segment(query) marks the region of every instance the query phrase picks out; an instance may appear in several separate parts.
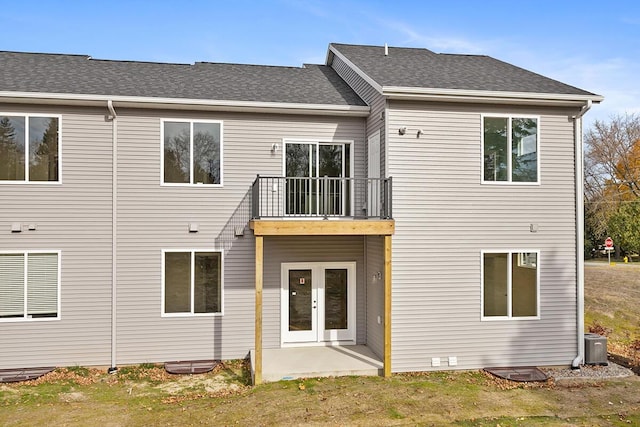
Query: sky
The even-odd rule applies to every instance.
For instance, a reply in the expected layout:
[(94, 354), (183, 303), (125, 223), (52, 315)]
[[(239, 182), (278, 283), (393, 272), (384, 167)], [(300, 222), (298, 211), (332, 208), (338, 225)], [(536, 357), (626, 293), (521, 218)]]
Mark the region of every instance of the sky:
[(510, 0), (385, 1), (369, 0), (259, 0), (105, 1), (0, 1), (0, 50), (27, 52), (82, 54), (101, 59), (191, 63), (202, 61), (297, 66), (307, 63), (324, 63), (330, 42), (426, 48), (441, 53), (479, 54), (487, 55), (604, 96), (606, 101), (590, 110), (584, 122), (587, 128), (597, 120), (606, 121), (616, 114), (640, 113), (640, 3), (636, 0), (581, 1), (563, 0)]

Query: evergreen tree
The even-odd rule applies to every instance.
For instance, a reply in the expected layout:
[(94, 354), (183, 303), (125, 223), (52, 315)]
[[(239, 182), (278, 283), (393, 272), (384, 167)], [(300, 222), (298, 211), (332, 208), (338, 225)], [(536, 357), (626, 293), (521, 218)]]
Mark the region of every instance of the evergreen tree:
[(17, 133), (9, 117), (4, 116), (0, 118), (0, 180), (15, 180), (24, 179), (24, 145), (21, 151), (17, 142)]

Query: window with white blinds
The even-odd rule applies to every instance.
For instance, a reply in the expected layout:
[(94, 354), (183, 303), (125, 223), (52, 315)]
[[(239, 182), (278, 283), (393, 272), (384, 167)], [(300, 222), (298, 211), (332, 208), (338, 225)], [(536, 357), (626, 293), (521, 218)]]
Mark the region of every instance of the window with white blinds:
[(59, 252), (20, 252), (18, 253), (0, 253), (0, 320), (10, 320), (52, 318), (59, 318)]

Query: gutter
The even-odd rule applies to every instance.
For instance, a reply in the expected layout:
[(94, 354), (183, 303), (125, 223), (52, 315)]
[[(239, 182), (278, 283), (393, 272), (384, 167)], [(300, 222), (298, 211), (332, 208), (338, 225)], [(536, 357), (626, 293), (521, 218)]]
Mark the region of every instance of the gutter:
[(598, 103), (605, 99), (599, 95), (556, 94), (552, 93), (517, 92), (456, 89), (434, 88), (422, 88), (406, 87), (384, 86), (382, 90), (382, 94), (392, 100), (454, 102), (495, 103), (499, 102), (512, 104), (531, 105), (570, 106), (582, 106), (587, 102)]
[(117, 168), (118, 164), (117, 141), (118, 130), (117, 123), (117, 115), (113, 106), (113, 102), (110, 98), (107, 102), (107, 106), (109, 113), (106, 117), (106, 121), (111, 121), (112, 125), (112, 272), (112, 283), (111, 334), (111, 363), (108, 372), (113, 373), (117, 372), (116, 351), (117, 337), (116, 333), (117, 307)]
[(584, 361), (584, 353), (585, 349), (584, 338), (584, 175), (582, 117), (592, 106), (592, 101), (588, 100), (577, 115), (573, 117), (574, 121), (575, 152), (576, 188), (576, 267), (577, 289), (577, 335), (578, 353), (571, 363), (571, 369), (579, 369), (580, 364)]
[(371, 109), (367, 106), (323, 104), (311, 104), (279, 102), (245, 101), (174, 98), (127, 96), (117, 96), (90, 94), (0, 91), (0, 98), (7, 102), (20, 103), (30, 103), (36, 101), (41, 104), (91, 106), (103, 107), (105, 102), (117, 103), (117, 107), (142, 108), (216, 111), (251, 112), (315, 115), (328, 115), (365, 117), (369, 115)]

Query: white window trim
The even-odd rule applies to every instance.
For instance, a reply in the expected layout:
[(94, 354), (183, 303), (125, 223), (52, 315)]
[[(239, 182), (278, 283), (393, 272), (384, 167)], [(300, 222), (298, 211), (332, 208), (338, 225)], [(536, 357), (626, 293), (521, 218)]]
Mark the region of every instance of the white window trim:
[[(481, 321), (502, 321), (507, 320), (514, 321), (541, 320), (540, 309), (540, 290), (541, 286), (540, 279), (540, 250), (536, 249), (513, 249), (495, 250), (481, 250), (480, 263), (480, 287), (481, 291), (480, 312)], [(512, 317), (512, 263), (511, 259), (512, 255), (520, 253), (536, 253), (537, 262), (536, 277), (536, 316), (530, 316)], [(507, 273), (508, 284), (507, 289), (507, 316), (484, 316), (484, 254), (508, 254)]]
[[(481, 175), (481, 184), (493, 185), (522, 186), (540, 186), (541, 184), (541, 122), (539, 115), (516, 114), (482, 113), (480, 123), (481, 145), (480, 167)], [(530, 182), (512, 181), (512, 161), (511, 150), (512, 140), (511, 123), (513, 118), (537, 119), (537, 136), (536, 140), (537, 148), (537, 176), (535, 182)], [(508, 177), (508, 181), (488, 181), (484, 179), (484, 121), (486, 117), (493, 118), (508, 118), (507, 147), (509, 153), (507, 165)]]
[[(24, 317), (0, 318), (0, 323), (33, 322), (43, 322), (61, 320), (61, 250), (27, 250), (25, 251), (0, 251), (0, 255), (24, 255), (24, 270), (25, 274), (24, 281)], [(57, 254), (57, 313), (56, 317), (50, 317), (32, 318), (27, 315), (27, 302), (28, 260), (28, 256), (31, 254), (43, 254)]]
[[(186, 119), (182, 118), (178, 119), (168, 118), (164, 118), (160, 120), (160, 185), (168, 187), (189, 187), (218, 188), (222, 188), (224, 183), (224, 158), (223, 160), (224, 146), (223, 142), (224, 136), (224, 126), (222, 120), (194, 119)], [(220, 184), (215, 184), (193, 183), (193, 129), (194, 123), (217, 123), (220, 127)], [(189, 123), (190, 125), (190, 183), (168, 183), (164, 182), (164, 122), (172, 122)]]
[[(0, 185), (12, 184), (27, 185), (58, 185), (62, 184), (62, 119), (62, 115), (58, 114), (36, 113), (0, 112), (0, 116), (25, 117), (25, 180), (0, 180)], [(43, 117), (58, 118), (58, 181), (29, 181), (29, 131), (28, 118), (31, 117)]]
[[(161, 307), (161, 317), (171, 318), (182, 317), (220, 317), (224, 316), (224, 251), (219, 249), (209, 248), (183, 249), (161, 249), (161, 299), (160, 303)], [(214, 313), (193, 313), (194, 301), (194, 263), (194, 257), (196, 252), (215, 252), (220, 254), (220, 312)], [(190, 259), (191, 279), (191, 313), (165, 313), (165, 254), (173, 252), (190, 253), (191, 255)]]

